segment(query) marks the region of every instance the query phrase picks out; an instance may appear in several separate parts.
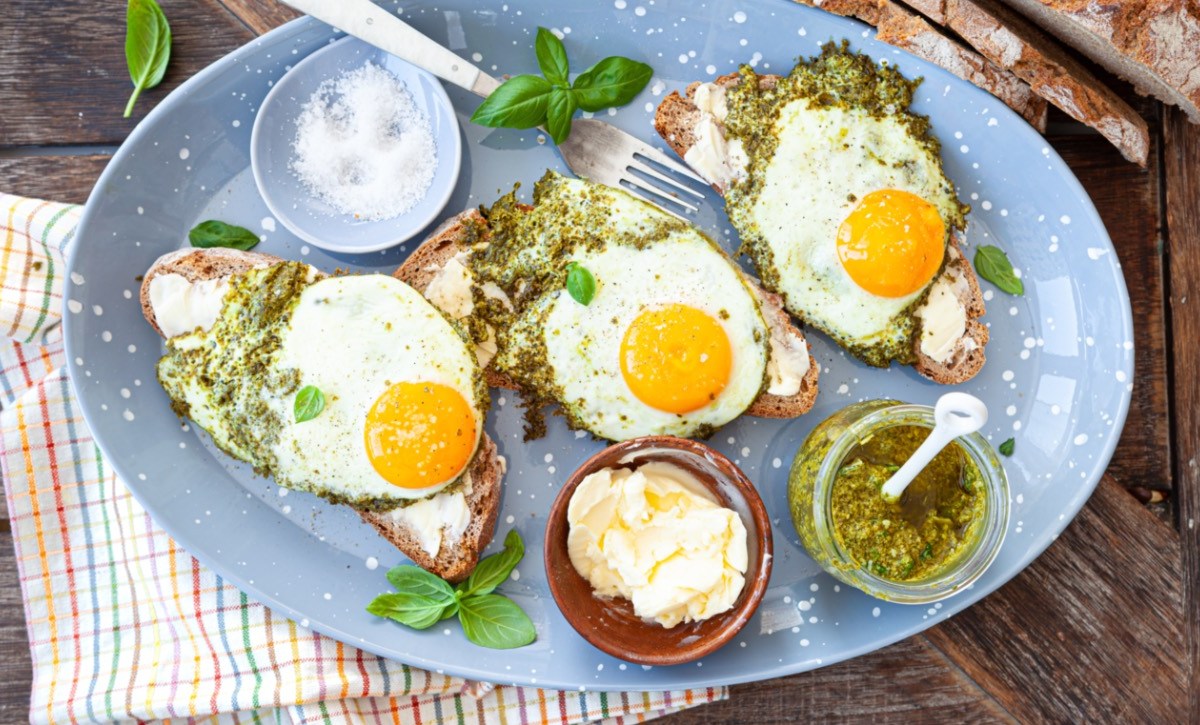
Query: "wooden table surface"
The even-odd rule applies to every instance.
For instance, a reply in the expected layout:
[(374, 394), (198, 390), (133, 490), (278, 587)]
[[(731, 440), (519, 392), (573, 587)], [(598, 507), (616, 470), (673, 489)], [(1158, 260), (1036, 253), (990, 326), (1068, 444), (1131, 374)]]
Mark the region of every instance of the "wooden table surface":
[[(1112, 86), (1146, 117), (1153, 142), (1146, 170), (1128, 163), (1096, 133), (1056, 112), (1046, 135), (1090, 193), (1120, 255), (1134, 310), (1136, 369), (1132, 408), (1112, 464), (1091, 500), (1058, 541), (1013, 581), (966, 611), (917, 636), (857, 659), (800, 675), (735, 687), (730, 701), (675, 715), (670, 722), (783, 722), (801, 719), (902, 719), (1200, 722), (1200, 450), (1200, 164), (1200, 127), (1187, 123), (1181, 112), (1135, 94), (1126, 84), (1112, 79)], [(270, 0), (162, 0), (174, 34), (173, 57), (164, 84), (141, 97), (133, 120), (120, 117), (131, 88), (123, 58), (124, 2), (14, 0), (5, 7), (0, 39), (0, 191), (82, 203), (102, 169), (138, 119), (177, 85), (211, 62), (294, 15)], [(27, 720), (30, 682), (29, 657), (8, 521), (0, 524), (0, 722)]]

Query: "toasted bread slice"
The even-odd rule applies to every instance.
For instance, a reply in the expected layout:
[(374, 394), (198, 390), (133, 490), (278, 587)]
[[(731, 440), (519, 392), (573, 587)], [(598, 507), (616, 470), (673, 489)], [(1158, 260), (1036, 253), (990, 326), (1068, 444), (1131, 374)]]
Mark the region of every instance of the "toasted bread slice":
[[(974, 271), (962, 255), (959, 236), (951, 235), (948, 256), (952, 260), (957, 258), (956, 267), (967, 283), (958, 298), (967, 315), (966, 329), (955, 350), (945, 362), (939, 363), (920, 351), (921, 330), (913, 337), (917, 360), (913, 366), (924, 377), (942, 384), (958, 384), (970, 379), (979, 372), (985, 361), (984, 348), (989, 338), (988, 329), (976, 319), (984, 314), (984, 303)], [(675, 91), (665, 97), (658, 107), (654, 121), (655, 129), (682, 159), (695, 142), (695, 129), (703, 119), (703, 112), (691, 101), (700, 82), (694, 82), (686, 88), (686, 98)], [(734, 73), (717, 78), (714, 83), (730, 88), (740, 83), (740, 77)], [(759, 76), (760, 87), (773, 87), (779, 76)], [(721, 184), (713, 184), (713, 188), (722, 195), (725, 190)]]
[[(452, 257), (465, 250), (461, 243), (468, 238), (467, 227), (469, 223), (487, 223), (477, 210), (468, 210), (449, 220), (430, 235), (396, 271), (395, 275), (422, 293), (437, 273)], [(809, 411), (815, 403), (820, 366), (809, 352), (809, 365), (798, 392), (789, 396), (771, 395), (763, 391), (745, 413), (756, 417), (773, 418), (795, 418)], [(747, 277), (747, 282), (759, 297), (763, 314), (773, 334), (794, 335), (803, 341), (803, 335), (784, 310), (781, 297), (762, 290), (754, 280)], [(490, 386), (519, 390), (519, 386), (508, 375), (485, 368), (485, 376)]]
[[(468, 470), (470, 486), (465, 499), (472, 516), (468, 527), (456, 541), (443, 540), (436, 557), (429, 556), (421, 546), (419, 538), (409, 525), (392, 517), (389, 511), (375, 512), (358, 511), (359, 515), (385, 538), (419, 566), (451, 582), (457, 582), (466, 578), (475, 567), (483, 550), (492, 539), (500, 505), (501, 486), (505, 465), (495, 443), (484, 433), (474, 459)], [(193, 282), (197, 282), (240, 274), (253, 268), (283, 261), (276, 257), (259, 253), (215, 248), (211, 249), (184, 249), (160, 257), (144, 275), (140, 295), (144, 318), (162, 335), (151, 304), (149, 290), (152, 279), (161, 274), (176, 273)]]
[(372, 526), (386, 539), (422, 568), (432, 572), (453, 584), (466, 579), (478, 562), (481, 553), (492, 539), (500, 508), (501, 482), (505, 468), (504, 459), (499, 455), (496, 444), (485, 434), (468, 472), (470, 488), (465, 500), (471, 513), (470, 523), (457, 541), (443, 541), (436, 557), (429, 556), (421, 546), (419, 540), (407, 524), (396, 520), (387, 512), (359, 512), (360, 517)]

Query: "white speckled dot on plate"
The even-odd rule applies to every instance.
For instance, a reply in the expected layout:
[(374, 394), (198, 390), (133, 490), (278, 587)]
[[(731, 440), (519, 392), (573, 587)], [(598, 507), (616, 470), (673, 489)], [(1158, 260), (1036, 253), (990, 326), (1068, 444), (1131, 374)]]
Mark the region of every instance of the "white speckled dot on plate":
[[(833, 581), (803, 552), (789, 519), (784, 482), (795, 450), (813, 425), (849, 402), (882, 396), (931, 405), (943, 390), (905, 368), (872, 369), (854, 361), (818, 333), (809, 336), (823, 373), (816, 409), (796, 421), (740, 418), (709, 440), (757, 484), (773, 521), (776, 559), (771, 584), (757, 616), (730, 645), (693, 666), (627, 667), (587, 645), (555, 610), (539, 560), (546, 513), (562, 480), (601, 444), (569, 431), (553, 417), (548, 437), (525, 445), (514, 394), (496, 391), (487, 427), (509, 462), (497, 541), (515, 525), (528, 543), (519, 576), (500, 587), (532, 616), (539, 640), (522, 650), (492, 651), (467, 644), (456, 622), (418, 633), (368, 615), (362, 610), (373, 595), (388, 588), (383, 572), (403, 559), (350, 511), (296, 491), (282, 498), (278, 487), (213, 450), (205, 437), (175, 419), (153, 373), (162, 344), (140, 315), (135, 280), (159, 254), (179, 248), (196, 221), (215, 217), (260, 231), (261, 250), (322, 267), (391, 272), (413, 245), (358, 256), (327, 254), (272, 224), (249, 171), (249, 134), (258, 104), (287, 67), (337, 37), (326, 25), (305, 19), (289, 23), (200, 72), (155, 109), (114, 156), (88, 203), (68, 266), (87, 283), (66, 285), (66, 338), (71, 375), (88, 422), (113, 466), (155, 518), (185, 548), (259, 601), (330, 636), (412, 664), (479, 679), (575, 689), (655, 689), (730, 683), (784, 675), (865, 653), (939, 622), (1003, 584), (1031, 561), (1065, 528), (1095, 487), (1115, 447), (1129, 405), (1134, 350), (1130, 308), (1117, 256), (1086, 194), (1049, 144), (995, 98), (874, 39), (863, 25), (779, 0), (641, 3), (622, 0), (570, 8), (545, 0), (508, 0), (487, 10), (461, 0), (447, 0), (433, 8), (405, 8), (405, 21), (495, 73), (535, 72), (532, 30), (539, 24), (560, 29), (576, 72), (612, 53), (645, 60), (657, 71), (647, 89), (627, 107), (601, 117), (657, 144), (646, 105), (687, 84), (756, 59), (759, 72), (787, 72), (797, 55), (815, 54), (824, 40), (849, 38), (853, 46), (925, 80), (915, 105), (944, 142), (947, 171), (972, 209), (968, 247), (998, 243), (1020, 268), (1028, 293), (1017, 299), (983, 284), (990, 296), (988, 364), (964, 389), (985, 399), (994, 414), (982, 433), (996, 444), (1015, 437), (1015, 455), (1004, 460), (1014, 496), (1010, 530), (995, 564), (971, 589), (933, 609), (883, 603)], [(457, 89), (448, 89), (465, 138), (462, 174), (441, 218), (494, 199), (520, 181), (525, 196), (546, 168), (565, 170), (555, 150), (534, 131), (480, 128), (466, 122), (479, 99)], [(730, 250), (739, 244), (714, 194), (695, 221)]]

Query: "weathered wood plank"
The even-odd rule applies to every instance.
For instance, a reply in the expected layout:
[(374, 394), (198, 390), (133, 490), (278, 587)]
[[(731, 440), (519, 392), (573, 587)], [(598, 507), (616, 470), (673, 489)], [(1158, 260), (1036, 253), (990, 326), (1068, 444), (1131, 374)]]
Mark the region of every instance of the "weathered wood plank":
[(674, 725), (690, 724), (827, 722), (834, 721), (904, 722), (937, 720), (960, 723), (1012, 721), (990, 696), (949, 663), (924, 637), (916, 636), (865, 656), (795, 676), (733, 687), (730, 700), (679, 713), (662, 721)]
[(1181, 112), (1171, 108), (1165, 119), (1165, 165), (1167, 220), (1170, 268), (1170, 296), (1171, 322), (1174, 347), (1174, 373), (1172, 383), (1173, 416), (1175, 425), (1175, 467), (1178, 485), (1177, 513), (1182, 540), (1182, 566), (1185, 590), (1186, 638), (1191, 666), (1190, 711), (1193, 722), (1200, 720), (1200, 462), (1200, 347), (1200, 255), (1200, 126), (1189, 124)]
[(219, 0), (231, 13), (237, 17), (254, 32), (260, 35), (288, 21), (300, 16), (300, 13), (281, 3), (270, 0)]
[(1147, 511), (1107, 476), (1085, 508), (1059, 540), (1012, 582), (966, 611), (927, 633), (930, 640), (1018, 720), (1065, 722), (1182, 722), (1186, 720), (1188, 666), (1179, 639), (1185, 628), (1178, 534)]
[(132, 118), (121, 118), (132, 87), (124, 55), (124, 4), (99, 3), (82, 0), (63, 0), (53, 5), (53, 19), (48, 20), (48, 4), (39, 0), (14, 0), (4, 5), (3, 41), (0, 45), (0, 108), (4, 108), (4, 119), (0, 126), (0, 146), (87, 144), (119, 144), (142, 117), (172, 89), (204, 67), (253, 38), (253, 32), (215, 0), (192, 0), (164, 4), (173, 35), (172, 58), (162, 85), (141, 95)]
[(0, 659), (0, 723), (28, 722), (32, 680), (32, 668), (19, 582), (11, 533), (6, 530), (0, 534), (0, 653), (4, 655)]
[(89, 155), (85, 156), (41, 156), (0, 158), (0, 179), (4, 180), (3, 192), (7, 193), (69, 203), (84, 203), (99, 176), (108, 163), (111, 157), (107, 155)]

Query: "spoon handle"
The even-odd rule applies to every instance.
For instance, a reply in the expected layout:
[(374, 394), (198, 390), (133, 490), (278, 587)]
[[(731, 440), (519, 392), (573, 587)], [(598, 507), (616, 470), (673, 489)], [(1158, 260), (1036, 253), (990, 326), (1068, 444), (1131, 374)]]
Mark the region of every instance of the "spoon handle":
[(425, 70), (444, 80), (484, 97), (488, 95), (499, 86), (499, 81), (421, 33), (387, 10), (367, 0), (281, 0), (286, 4)]

